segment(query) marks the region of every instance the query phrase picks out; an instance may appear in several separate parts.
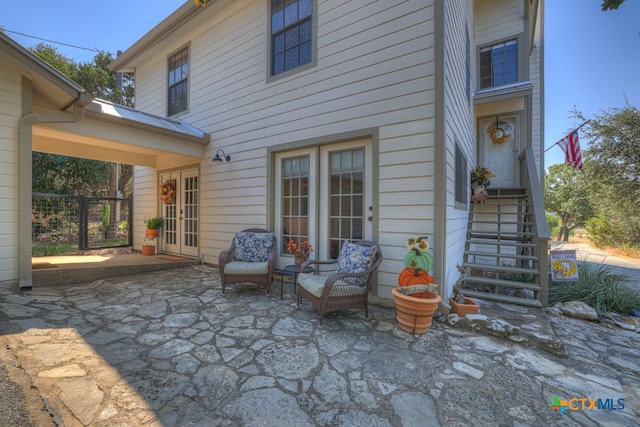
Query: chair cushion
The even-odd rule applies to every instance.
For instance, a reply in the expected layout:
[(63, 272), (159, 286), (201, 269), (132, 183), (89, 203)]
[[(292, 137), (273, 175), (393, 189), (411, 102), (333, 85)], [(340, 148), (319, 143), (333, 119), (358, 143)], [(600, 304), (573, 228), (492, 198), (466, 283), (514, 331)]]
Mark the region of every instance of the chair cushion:
[(228, 263), (224, 267), (224, 273), (231, 275), (243, 275), (250, 274), (252, 275), (267, 274), (269, 270), (268, 261), (260, 262), (245, 262), (233, 261)]
[[(298, 285), (302, 287), (310, 293), (318, 298), (322, 297), (325, 282), (328, 276), (318, 275), (311, 273), (298, 273), (297, 280)], [(330, 296), (341, 296), (358, 295), (363, 293), (363, 287), (350, 285), (344, 285), (340, 286), (341, 282), (339, 279), (332, 289)]]
[(374, 261), (374, 257), (377, 251), (377, 246), (372, 246), (372, 247), (355, 244), (349, 242), (345, 242), (339, 255), (337, 261), (337, 272), (356, 273), (363, 273), (369, 270)]
[(235, 248), (234, 257), (236, 261), (245, 262), (264, 262), (268, 260), (269, 251), (270, 251), (273, 245), (273, 239), (274, 237), (272, 233), (239, 232), (235, 235), (234, 240)]

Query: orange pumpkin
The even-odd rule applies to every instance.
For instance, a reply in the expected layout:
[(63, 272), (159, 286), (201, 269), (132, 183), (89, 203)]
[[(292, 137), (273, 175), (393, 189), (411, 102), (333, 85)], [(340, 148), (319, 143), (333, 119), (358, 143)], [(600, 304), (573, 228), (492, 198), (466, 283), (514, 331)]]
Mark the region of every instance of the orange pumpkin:
[[(398, 281), (399, 286), (407, 286), (421, 284), (431, 284), (435, 283), (433, 277), (429, 275), (426, 271), (420, 268), (415, 268), (409, 267), (402, 270), (399, 276)], [(429, 297), (430, 293), (426, 292), (416, 293), (411, 295), (412, 297), (423, 298)]]

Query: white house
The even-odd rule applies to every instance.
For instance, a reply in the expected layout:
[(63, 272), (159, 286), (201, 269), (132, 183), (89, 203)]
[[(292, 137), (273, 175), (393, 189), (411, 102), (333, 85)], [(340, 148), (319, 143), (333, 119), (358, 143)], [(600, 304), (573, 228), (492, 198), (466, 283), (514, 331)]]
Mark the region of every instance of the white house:
[[(216, 265), (219, 251), (227, 249), (235, 231), (257, 226), (275, 230), (281, 248), (279, 267), (293, 263), (285, 248), (289, 239), (307, 239), (315, 248), (314, 256), (323, 259), (335, 257), (343, 240), (362, 239), (378, 241), (385, 258), (379, 269), (374, 292), (388, 298), (397, 281), (408, 236), (428, 236), (435, 263), (432, 273), (444, 297), (449, 295), (469, 247), (470, 200), (469, 171), (478, 164), (496, 173), (491, 186), (498, 188), (524, 188), (532, 199), (539, 200), (543, 166), (543, 2), (538, 0), (419, 0), (398, 1), (352, 0), (209, 0), (205, 8), (188, 1), (111, 63), (112, 70), (135, 72), (137, 113), (141, 117), (168, 118), (183, 127), (170, 135), (161, 125), (143, 138), (150, 143), (139, 149), (136, 120), (124, 124), (88, 117), (107, 126), (122, 126), (123, 136), (113, 146), (125, 152), (143, 150), (152, 162), (135, 162), (134, 247), (140, 249), (143, 239), (143, 217), (161, 214), (167, 221), (160, 248), (165, 252), (197, 257)], [(160, 202), (161, 184), (176, 180), (177, 198), (170, 206)], [(47, 125), (72, 134), (86, 119), (75, 124)], [(109, 161), (112, 144), (97, 144), (105, 149), (97, 156)], [(9, 266), (1, 272), (6, 281), (19, 277)], [(96, 137), (88, 130), (79, 145)], [(16, 258), (6, 257), (5, 265), (17, 265)], [(19, 248), (27, 253), (29, 245), (21, 240)], [(544, 224), (537, 230), (544, 245)], [(47, 147), (34, 144), (33, 149), (47, 151)]]

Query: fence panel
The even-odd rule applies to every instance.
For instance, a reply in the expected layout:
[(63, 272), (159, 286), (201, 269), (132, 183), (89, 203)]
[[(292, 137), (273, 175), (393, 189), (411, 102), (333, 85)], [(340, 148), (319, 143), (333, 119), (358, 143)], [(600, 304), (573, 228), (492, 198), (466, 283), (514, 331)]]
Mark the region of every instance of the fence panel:
[(107, 198), (34, 193), (32, 199), (32, 234), (33, 256), (61, 254), (78, 250), (82, 251), (90, 249), (124, 247), (132, 245), (132, 231), (130, 225), (131, 210), (132, 204), (130, 198)]

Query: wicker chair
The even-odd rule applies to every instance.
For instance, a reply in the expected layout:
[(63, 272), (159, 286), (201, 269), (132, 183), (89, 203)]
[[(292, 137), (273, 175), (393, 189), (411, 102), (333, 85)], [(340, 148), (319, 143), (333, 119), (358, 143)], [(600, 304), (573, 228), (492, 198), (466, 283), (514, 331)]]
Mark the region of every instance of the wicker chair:
[(230, 249), (219, 254), (219, 265), (223, 294), (227, 285), (240, 282), (251, 282), (266, 288), (266, 292), (269, 293), (277, 260), (277, 240), (275, 235), (267, 230), (256, 228), (250, 228), (237, 233), (234, 237)]
[[(325, 261), (307, 260), (300, 267), (297, 279), (297, 306), (298, 308), (303, 297), (310, 301), (320, 316), (320, 324), (322, 324), (324, 314), (349, 308), (364, 308), (366, 317), (368, 317), (368, 296), (374, 274), (383, 259), (379, 246), (369, 241), (360, 241), (355, 243), (345, 243), (338, 258), (334, 260)], [(303, 272), (306, 267), (311, 267), (314, 271), (310, 273)]]

